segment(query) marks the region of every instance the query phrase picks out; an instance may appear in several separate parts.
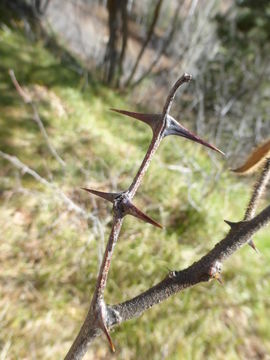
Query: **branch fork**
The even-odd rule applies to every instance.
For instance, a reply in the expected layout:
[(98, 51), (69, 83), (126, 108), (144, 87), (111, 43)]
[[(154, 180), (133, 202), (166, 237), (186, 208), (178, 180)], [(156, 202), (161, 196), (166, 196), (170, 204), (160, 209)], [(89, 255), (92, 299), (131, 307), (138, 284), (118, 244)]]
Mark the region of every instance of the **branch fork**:
[(170, 135), (177, 135), (201, 144), (211, 149), (223, 154), (219, 149), (203, 140), (185, 128), (169, 114), (177, 89), (191, 80), (191, 75), (185, 74), (176, 81), (176, 82), (170, 91), (163, 108), (162, 114), (145, 114), (116, 109), (110, 109), (123, 115), (131, 117), (143, 122), (152, 128), (153, 135), (152, 140), (145, 156), (130, 186), (126, 191), (117, 193), (104, 192), (86, 188), (82, 188), (86, 191), (113, 203), (113, 221), (112, 228), (97, 279), (95, 291), (92, 299), (89, 311), (78, 335), (66, 356), (65, 360), (80, 360), (85, 354), (90, 343), (103, 332), (106, 336), (113, 352), (115, 349), (108, 331), (111, 327), (138, 316), (154, 305), (160, 303), (175, 293), (200, 282), (215, 279), (222, 283), (221, 276), (222, 262), (243, 245), (248, 242), (253, 234), (270, 221), (270, 206), (254, 218), (248, 219), (235, 225), (231, 222), (227, 221), (231, 229), (226, 237), (221, 241), (206, 255), (186, 269), (181, 271), (170, 271), (167, 277), (158, 284), (132, 299), (120, 304), (110, 306), (105, 304), (104, 295), (114, 248), (118, 239), (125, 215), (132, 215), (155, 226), (162, 227), (158, 223), (136, 207), (132, 201), (139, 187), (151, 161), (163, 138)]
[[(181, 85), (188, 82), (192, 79), (191, 75), (185, 73), (183, 76), (178, 79), (170, 91), (165, 103), (162, 114), (148, 114), (132, 112), (118, 109), (110, 109), (126, 116), (134, 118), (147, 124), (152, 129), (153, 135), (151, 143), (139, 169), (127, 191), (118, 193), (102, 192), (97, 190), (86, 188), (82, 189), (106, 200), (113, 204), (113, 223), (111, 232), (104, 255), (103, 261), (100, 268), (95, 290), (88, 315), (84, 323), (78, 336), (67, 355), (65, 359), (81, 359), (76, 354), (81, 353), (82, 347), (81, 341), (83, 337), (81, 334), (86, 332), (85, 327), (96, 327), (104, 332), (110, 344), (111, 349), (114, 351), (114, 347), (108, 330), (107, 308), (104, 299), (104, 294), (114, 246), (115, 246), (121, 229), (124, 216), (131, 215), (157, 227), (162, 228), (160, 224), (151, 218), (135, 206), (132, 201), (140, 185), (150, 163), (163, 138), (170, 135), (175, 135), (183, 137), (199, 143), (209, 148), (218, 152), (223, 153), (214, 146), (208, 143), (186, 129), (169, 114), (176, 92)], [(84, 344), (84, 352), (86, 352), (87, 345)]]

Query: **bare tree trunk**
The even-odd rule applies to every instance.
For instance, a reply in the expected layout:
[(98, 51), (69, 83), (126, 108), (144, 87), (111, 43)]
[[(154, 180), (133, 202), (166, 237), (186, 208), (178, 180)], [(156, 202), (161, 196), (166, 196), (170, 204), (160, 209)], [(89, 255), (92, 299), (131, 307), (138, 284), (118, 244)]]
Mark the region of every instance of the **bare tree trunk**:
[[(104, 61), (105, 65), (105, 81), (109, 84), (114, 85), (115, 83), (119, 84), (119, 80), (122, 73), (122, 68), (124, 59), (128, 36), (127, 13), (127, 0), (107, 0), (107, 7), (109, 15), (109, 39), (107, 47)], [(122, 44), (120, 56), (119, 57), (118, 46), (120, 34), (122, 34)]]
[(119, 72), (117, 80), (117, 87), (119, 87), (120, 82), (123, 72), (123, 64), (126, 52), (127, 43), (128, 39), (128, 18), (127, 5), (127, 1), (122, 1), (121, 7), (122, 21), (122, 46), (119, 61)]

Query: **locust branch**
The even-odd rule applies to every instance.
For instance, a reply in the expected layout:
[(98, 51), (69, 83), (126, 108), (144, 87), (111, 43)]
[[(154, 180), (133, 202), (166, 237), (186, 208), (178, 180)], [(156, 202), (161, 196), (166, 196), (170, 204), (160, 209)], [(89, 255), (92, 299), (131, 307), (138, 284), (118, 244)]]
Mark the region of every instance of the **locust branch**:
[(254, 216), (258, 203), (268, 183), (270, 175), (270, 158), (266, 159), (263, 171), (254, 189), (243, 221), (235, 222), (225, 221), (231, 227), (229, 232), (225, 238), (215, 245), (215, 247), (198, 261), (182, 271), (170, 271), (164, 280), (136, 297), (123, 303), (111, 306), (106, 303), (104, 297), (108, 275), (112, 259), (114, 248), (117, 242), (125, 216), (130, 215), (161, 228), (161, 225), (137, 208), (133, 200), (151, 161), (163, 138), (170, 135), (177, 135), (199, 143), (218, 152), (222, 152), (186, 129), (169, 114), (176, 92), (180, 86), (191, 80), (191, 75), (185, 73), (173, 86), (166, 100), (161, 114), (145, 114), (132, 112), (124, 110), (111, 109), (121, 114), (140, 120), (151, 127), (153, 134), (152, 140), (140, 167), (129, 188), (125, 191), (116, 193), (104, 192), (92, 189), (83, 189), (112, 203), (113, 207), (113, 224), (98, 276), (95, 289), (86, 318), (80, 330), (65, 359), (70, 360), (78, 360), (82, 359), (93, 339), (103, 333), (106, 335), (112, 351), (116, 351), (109, 333), (111, 328), (127, 320), (140, 316), (143, 312), (166, 299), (174, 294), (198, 283), (216, 279), (221, 282), (222, 263), (244, 244), (249, 243), (255, 246), (250, 237), (270, 222), (270, 205), (255, 217)]

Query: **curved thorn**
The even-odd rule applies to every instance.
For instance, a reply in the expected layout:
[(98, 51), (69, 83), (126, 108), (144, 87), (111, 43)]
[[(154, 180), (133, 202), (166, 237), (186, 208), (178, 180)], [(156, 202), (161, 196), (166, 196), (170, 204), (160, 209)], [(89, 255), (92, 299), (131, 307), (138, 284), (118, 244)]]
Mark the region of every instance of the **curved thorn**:
[(143, 122), (150, 126), (152, 129), (153, 131), (155, 128), (157, 123), (162, 119), (162, 115), (160, 114), (148, 114), (132, 112), (118, 109), (111, 108), (109, 109), (113, 111), (128, 116), (134, 118)]
[(113, 203), (115, 199), (119, 194), (120, 193), (115, 193), (103, 192), (91, 189), (85, 188), (81, 188), (81, 189), (91, 193), (108, 201), (112, 203)]
[(128, 206), (127, 211), (127, 213), (136, 217), (144, 221), (145, 222), (152, 224), (152, 225), (157, 227), (162, 228), (162, 227), (159, 223), (154, 220), (137, 208), (134, 204), (130, 203)]
[(213, 145), (210, 144), (191, 132), (176, 121), (172, 116), (168, 115), (167, 116), (167, 121), (166, 128), (164, 132), (164, 136), (175, 135), (183, 137), (195, 142), (199, 143), (209, 148), (222, 154), (222, 155), (226, 155), (223, 152)]

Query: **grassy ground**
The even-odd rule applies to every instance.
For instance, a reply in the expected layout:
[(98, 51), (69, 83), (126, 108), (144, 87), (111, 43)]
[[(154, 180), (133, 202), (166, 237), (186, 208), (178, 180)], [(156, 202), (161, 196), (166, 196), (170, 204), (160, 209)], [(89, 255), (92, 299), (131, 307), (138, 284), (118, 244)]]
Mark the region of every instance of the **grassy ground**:
[[(0, 227), (1, 231), (0, 254), (1, 267), (0, 282), (0, 359), (61, 359), (67, 351), (79, 328), (87, 309), (90, 296), (93, 291), (100, 257), (110, 228), (111, 215), (110, 205), (79, 190), (82, 185), (104, 190), (124, 190), (130, 183), (143, 157), (149, 143), (151, 134), (145, 126), (109, 112), (108, 107), (132, 108), (123, 98), (90, 78), (88, 88), (82, 92), (83, 79), (45, 48), (42, 42), (30, 42), (20, 30), (21, 24), (17, 21), (10, 26), (2, 22), (0, 33), (0, 150), (15, 156), (53, 184), (54, 188), (43, 185), (5, 160), (0, 159)], [(248, 182), (230, 175), (219, 156), (181, 139), (167, 138), (160, 148), (134, 201), (145, 211), (164, 225), (166, 230), (161, 231), (131, 218), (126, 219), (114, 256), (106, 296), (108, 303), (119, 302), (132, 297), (160, 280), (171, 269), (181, 269), (197, 259), (225, 234), (226, 228), (223, 219), (238, 220), (242, 218), (250, 187)], [(112, 336), (117, 348), (116, 355), (111, 355), (104, 338), (97, 339), (85, 359), (234, 359), (269, 359), (270, 347), (269, 303), (270, 287), (269, 279), (270, 267), (269, 229), (257, 235), (255, 239), (261, 252), (259, 257), (246, 246), (225, 264), (223, 277), (225, 285), (221, 286), (216, 282), (207, 283), (188, 290), (151, 310), (141, 317), (124, 324), (113, 332)], [(11, 82), (8, 71), (12, 67), (18, 80), (36, 101), (43, 122), (53, 145), (67, 164), (64, 168), (52, 157), (36, 123), (32, 119), (32, 109), (23, 103)], [(88, 220), (70, 210), (59, 195), (60, 190), (93, 216)], [(213, 180), (218, 173), (218, 182)]]

